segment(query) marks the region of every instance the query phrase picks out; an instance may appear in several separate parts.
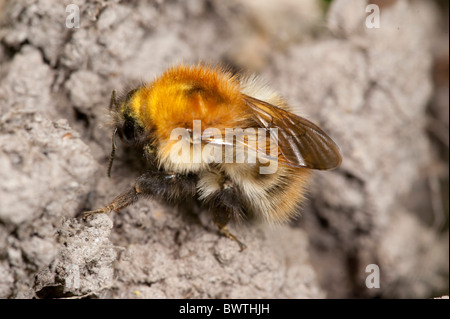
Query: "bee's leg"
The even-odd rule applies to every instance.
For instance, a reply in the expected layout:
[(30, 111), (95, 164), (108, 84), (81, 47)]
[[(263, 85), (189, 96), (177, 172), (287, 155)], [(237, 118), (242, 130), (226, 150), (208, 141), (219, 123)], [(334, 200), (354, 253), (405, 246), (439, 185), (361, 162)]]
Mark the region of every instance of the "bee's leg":
[(126, 207), (134, 203), (138, 200), (138, 195), (139, 195), (136, 191), (136, 187), (133, 187), (133, 188), (123, 193), (118, 196), (108, 205), (103, 208), (92, 211), (84, 212), (83, 215), (83, 219), (85, 219), (93, 215), (97, 214), (108, 213), (112, 211), (113, 211), (117, 212)]
[(214, 223), (218, 226), (219, 232), (230, 239), (234, 240), (239, 246), (242, 252), (247, 246), (239, 240), (238, 240), (236, 236), (229, 232), (227, 225), (231, 219), (237, 219), (243, 215), (243, 206), (237, 191), (233, 184), (229, 180), (225, 180), (221, 186), (221, 189), (215, 192), (208, 200), (213, 210), (213, 219)]
[(241, 252), (246, 249), (246, 245), (239, 240), (236, 236), (229, 232), (228, 228), (227, 230), (227, 225), (231, 218), (232, 214), (232, 212), (228, 209), (215, 209), (213, 215), (213, 220), (216, 225), (217, 225), (219, 232), (228, 238), (233, 240), (239, 245), (240, 249)]
[(133, 204), (142, 196), (149, 196), (157, 198), (181, 198), (195, 194), (196, 176), (192, 175), (185, 175), (157, 171), (146, 173), (137, 178), (134, 186), (129, 190), (119, 195), (108, 205), (100, 209), (83, 213), (83, 218), (86, 218), (95, 214), (106, 213), (113, 211), (117, 212), (126, 207)]

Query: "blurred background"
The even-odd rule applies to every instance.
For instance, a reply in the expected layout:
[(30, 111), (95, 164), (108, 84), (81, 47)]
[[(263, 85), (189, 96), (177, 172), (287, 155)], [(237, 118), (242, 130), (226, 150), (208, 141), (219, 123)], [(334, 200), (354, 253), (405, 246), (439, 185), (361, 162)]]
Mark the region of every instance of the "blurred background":
[[(203, 62), (228, 66), (235, 72), (256, 73), (284, 96), (295, 112), (320, 125), (340, 145), (344, 158), (342, 167), (332, 172), (317, 172), (301, 217), (289, 227), (305, 234), (307, 259), (288, 262), (300, 267), (306, 264), (314, 274), (314, 280), (307, 284), (317, 287), (318, 294), (297, 294), (295, 286), (278, 295), (262, 294), (238, 286), (244, 298), (324, 298), (428, 298), (448, 295), (449, 133), (449, 10), (447, 1), (393, 0), (364, 1), (342, 0), (192, 0), (104, 1), (0, 0), (0, 298), (57, 297), (80, 294), (69, 289), (51, 267), (61, 250), (61, 217), (74, 218), (86, 209), (102, 205), (134, 180), (138, 173), (124, 163), (129, 160), (119, 149), (113, 186), (104, 173), (110, 150), (110, 131), (104, 124), (111, 90), (125, 92), (136, 85), (150, 81), (170, 66)], [(110, 239), (116, 245), (128, 246), (142, 225), (124, 227), (130, 221), (117, 213)], [(62, 290), (53, 290), (47, 295), (36, 282), (36, 276), (43, 268)], [(136, 287), (125, 280), (99, 287), (109, 291), (109, 297), (129, 297), (123, 287)], [(380, 271), (380, 288), (368, 288), (366, 278), (372, 273), (367, 265), (377, 265)], [(205, 289), (181, 296), (204, 298), (235, 296), (230, 293), (214, 294)], [(159, 287), (162, 297), (180, 297), (163, 290), (174, 283), (167, 281)], [(111, 261), (112, 273), (117, 277), (122, 271)], [(263, 259), (266, 248), (255, 248), (255, 253)], [(160, 221), (168, 232), (176, 231)], [(233, 272), (234, 263), (224, 266)], [(172, 254), (170, 245), (163, 251)]]

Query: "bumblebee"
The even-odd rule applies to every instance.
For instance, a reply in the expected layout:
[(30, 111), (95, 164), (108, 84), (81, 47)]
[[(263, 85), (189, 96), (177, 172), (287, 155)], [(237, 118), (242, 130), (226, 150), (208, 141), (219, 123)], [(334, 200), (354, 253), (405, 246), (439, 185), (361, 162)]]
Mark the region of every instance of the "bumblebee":
[(242, 251), (247, 246), (226, 228), (229, 222), (253, 217), (260, 218), (270, 223), (283, 223), (296, 216), (303, 201), (312, 169), (321, 170), (333, 169), (340, 165), (342, 158), (338, 147), (326, 133), (316, 125), (304, 118), (291, 113), (285, 100), (255, 77), (236, 75), (222, 68), (199, 64), (194, 66), (179, 65), (168, 70), (152, 82), (132, 90), (119, 100), (112, 91), (110, 106), (113, 123), (112, 150), (108, 167), (109, 177), (116, 147), (116, 135), (125, 144), (143, 151), (149, 169), (135, 180), (134, 186), (118, 196), (108, 205), (100, 209), (83, 213), (84, 218), (99, 213), (116, 212), (134, 203), (141, 197), (149, 197), (180, 204), (188, 197), (196, 198), (212, 212), (212, 217), (220, 233), (235, 241)]

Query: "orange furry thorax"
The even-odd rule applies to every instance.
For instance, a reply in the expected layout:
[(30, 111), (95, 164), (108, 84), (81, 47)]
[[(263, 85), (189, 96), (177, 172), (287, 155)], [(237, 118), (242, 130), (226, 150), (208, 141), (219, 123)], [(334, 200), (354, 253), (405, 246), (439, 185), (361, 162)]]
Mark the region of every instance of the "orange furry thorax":
[(192, 130), (193, 120), (201, 120), (202, 130), (207, 127), (214, 127), (220, 129), (239, 126), (240, 122), (246, 119), (243, 106), (243, 102), (239, 80), (230, 73), (217, 67), (213, 68), (202, 66), (185, 66), (181, 65), (168, 70), (153, 82), (140, 88), (133, 96), (130, 102), (131, 110), (143, 125), (144, 129), (154, 129), (160, 141), (169, 139), (171, 132), (174, 128), (181, 127)]

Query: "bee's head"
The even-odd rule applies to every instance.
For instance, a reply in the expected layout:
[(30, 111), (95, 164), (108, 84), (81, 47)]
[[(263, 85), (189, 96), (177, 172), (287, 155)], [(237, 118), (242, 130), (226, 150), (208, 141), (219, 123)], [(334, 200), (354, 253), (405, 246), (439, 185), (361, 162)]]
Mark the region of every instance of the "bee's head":
[(109, 177), (116, 148), (116, 135), (118, 135), (122, 142), (130, 146), (142, 146), (147, 139), (143, 124), (135, 110), (131, 104), (135, 103), (134, 99), (138, 89), (130, 90), (122, 99), (116, 99), (116, 93), (114, 90), (111, 95), (110, 106), (110, 111), (112, 116), (114, 128), (112, 138), (112, 150), (108, 167), (108, 175)]
[(112, 113), (115, 128), (114, 135), (117, 134), (122, 141), (126, 144), (132, 146), (140, 145), (145, 139), (145, 134), (142, 122), (139, 118), (139, 115), (134, 112), (135, 108), (132, 107), (133, 100), (138, 89), (133, 89), (122, 98), (117, 101), (115, 91), (112, 92), (110, 105), (110, 109)]

